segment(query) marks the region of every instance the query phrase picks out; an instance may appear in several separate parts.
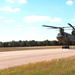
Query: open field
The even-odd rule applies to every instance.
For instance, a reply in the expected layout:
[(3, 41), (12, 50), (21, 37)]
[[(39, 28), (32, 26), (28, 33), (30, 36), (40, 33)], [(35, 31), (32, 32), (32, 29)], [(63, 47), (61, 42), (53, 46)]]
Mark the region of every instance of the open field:
[[(51, 49), (62, 48), (62, 46), (37, 46), (33, 47), (2, 47), (0, 48), (0, 52), (9, 51), (16, 51), (25, 50), (29, 50), (42, 49)], [(70, 46), (70, 48), (75, 48), (75, 46)]]
[(0, 75), (75, 75), (75, 57), (68, 57), (70, 58), (58, 59), (50, 61), (46, 61), (34, 63), (32, 63), (25, 65), (20, 66), (7, 69), (4, 70), (0, 70)]
[(38, 49), (30, 50), (26, 50), (16, 51), (12, 51), (0, 52), (0, 69), (4, 69), (7, 68), (21, 65), (35, 62), (40, 62), (41, 61), (48, 60), (46, 61), (60, 58), (70, 57), (71, 56), (75, 56), (75, 49), (64, 49), (58, 48), (56, 49), (41, 49), (43, 50), (40, 49), (36, 50)]
[[(70, 49), (61, 49), (61, 46), (42, 46), (38, 47), (18, 47), (4, 48), (0, 48), (1, 52), (0, 53), (0, 75), (75, 75), (75, 49), (71, 49), (75, 46), (69, 48), (72, 48)], [(19, 67), (15, 67), (13, 66), (17, 66)], [(72, 56), (74, 57), (69, 57)], [(64, 59), (59, 59), (62, 58)], [(11, 67), (13, 68), (8, 68)], [(7, 68), (9, 69), (4, 69)], [(68, 57), (70, 58), (67, 58)], [(36, 62), (38, 63), (35, 63)], [(19, 66), (18, 65), (21, 65)], [(2, 70), (3, 69), (5, 70)]]
[(61, 48), (61, 46), (37, 46), (33, 47), (4, 47), (0, 48), (0, 52), (9, 51), (14, 51), (25, 50), (29, 50), (42, 49), (50, 49)]

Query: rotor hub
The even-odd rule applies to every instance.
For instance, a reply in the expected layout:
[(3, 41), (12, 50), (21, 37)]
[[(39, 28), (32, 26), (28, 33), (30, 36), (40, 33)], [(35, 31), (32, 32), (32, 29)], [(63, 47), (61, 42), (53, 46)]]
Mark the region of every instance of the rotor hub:
[(64, 31), (64, 29), (62, 28), (60, 28), (60, 33), (63, 33)]

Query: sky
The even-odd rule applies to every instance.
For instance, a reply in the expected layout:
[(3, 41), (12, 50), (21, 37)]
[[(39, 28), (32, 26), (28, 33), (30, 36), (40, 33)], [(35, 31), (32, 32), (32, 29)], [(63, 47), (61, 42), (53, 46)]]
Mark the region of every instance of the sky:
[[(11, 41), (28, 40), (34, 40), (38, 41), (49, 40), (56, 40), (56, 37), (59, 32), (59, 30), (54, 30), (53, 28), (53, 30), (49, 28), (42, 27), (42, 25), (46, 25), (65, 27), (69, 25), (66, 23), (72, 23), (70, 24), (75, 25), (75, 0), (1, 0), (0, 3), (0, 41), (6, 42), (7, 41)], [(65, 30), (65, 32), (71, 33), (71, 31), (69, 31)]]

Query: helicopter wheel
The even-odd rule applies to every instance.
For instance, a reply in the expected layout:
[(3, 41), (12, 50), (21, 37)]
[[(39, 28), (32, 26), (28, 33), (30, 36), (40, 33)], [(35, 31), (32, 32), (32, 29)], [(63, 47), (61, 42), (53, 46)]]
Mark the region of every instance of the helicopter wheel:
[(61, 47), (63, 48), (61, 49), (70, 49), (69, 45), (65, 45)]

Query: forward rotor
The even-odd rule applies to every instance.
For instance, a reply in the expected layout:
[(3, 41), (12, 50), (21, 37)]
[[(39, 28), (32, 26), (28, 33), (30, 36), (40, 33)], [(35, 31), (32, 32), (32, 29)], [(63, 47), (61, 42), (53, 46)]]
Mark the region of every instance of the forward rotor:
[(42, 25), (44, 27), (49, 27), (53, 29), (60, 29), (69, 28), (71, 27), (58, 27), (54, 26)]

